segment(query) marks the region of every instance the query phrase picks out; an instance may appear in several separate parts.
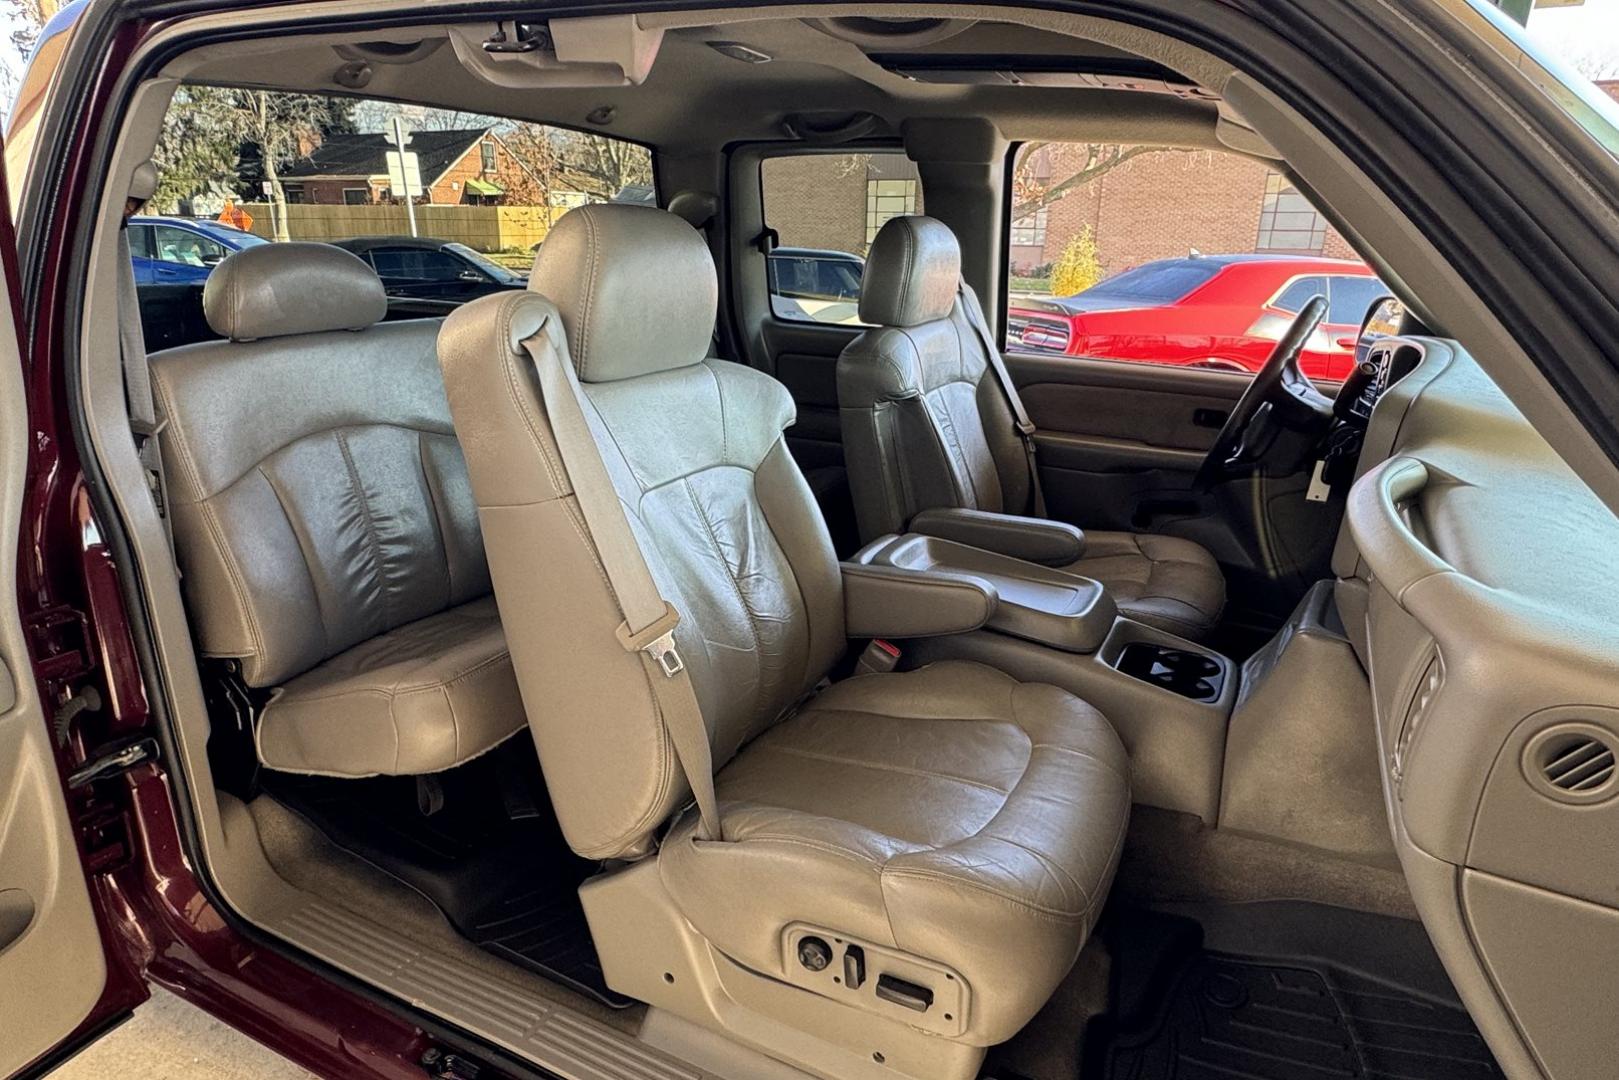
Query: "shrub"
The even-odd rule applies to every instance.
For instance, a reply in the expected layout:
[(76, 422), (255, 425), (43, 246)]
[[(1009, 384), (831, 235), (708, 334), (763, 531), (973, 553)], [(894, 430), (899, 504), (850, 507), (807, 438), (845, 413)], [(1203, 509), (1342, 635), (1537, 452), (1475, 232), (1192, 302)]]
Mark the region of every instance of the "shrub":
[(1072, 296), (1096, 284), (1103, 276), (1093, 230), (1087, 225), (1078, 233), (1070, 238), (1061, 255), (1053, 265), (1051, 273), (1051, 291), (1053, 296)]

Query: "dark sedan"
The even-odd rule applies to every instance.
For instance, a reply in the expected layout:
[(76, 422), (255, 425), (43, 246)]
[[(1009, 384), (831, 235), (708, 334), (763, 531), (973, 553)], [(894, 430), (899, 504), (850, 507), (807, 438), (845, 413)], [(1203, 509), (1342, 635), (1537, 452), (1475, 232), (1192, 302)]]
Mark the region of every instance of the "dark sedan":
[(391, 299), (438, 301), (457, 304), (494, 292), (526, 287), (527, 277), (502, 266), (464, 244), (427, 237), (383, 236), (333, 241), (335, 245), (358, 255), (375, 268)]

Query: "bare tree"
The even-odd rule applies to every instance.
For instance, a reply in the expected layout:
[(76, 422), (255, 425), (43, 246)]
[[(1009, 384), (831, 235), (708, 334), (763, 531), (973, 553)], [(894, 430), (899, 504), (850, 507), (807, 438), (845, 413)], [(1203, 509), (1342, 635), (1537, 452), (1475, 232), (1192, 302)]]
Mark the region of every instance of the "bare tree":
[(558, 131), (558, 147), (564, 168), (577, 180), (587, 187), (587, 194), (610, 200), (627, 186), (652, 183), (650, 155), (644, 147), (628, 141), (586, 132)]
[[(1036, 142), (1025, 144), (1014, 172), (1014, 202), (1011, 217), (1014, 222), (1021, 221), (1079, 189), (1091, 184), (1108, 172), (1135, 158), (1156, 153), (1180, 153), (1185, 151), (1169, 147), (1111, 144), (1068, 144)], [(1054, 147), (1071, 148), (1079, 155), (1080, 163), (1065, 175), (1040, 177), (1035, 170), (1042, 151), (1049, 155)]]
[(324, 128), (339, 119), (332, 100), (318, 96), (258, 90), (239, 91), (237, 114), (240, 118), (242, 138), (258, 148), (264, 178), (274, 207), (276, 240), (283, 241), (290, 239), (286, 217), (285, 193), (279, 175), (279, 168), (300, 156), (320, 141)]

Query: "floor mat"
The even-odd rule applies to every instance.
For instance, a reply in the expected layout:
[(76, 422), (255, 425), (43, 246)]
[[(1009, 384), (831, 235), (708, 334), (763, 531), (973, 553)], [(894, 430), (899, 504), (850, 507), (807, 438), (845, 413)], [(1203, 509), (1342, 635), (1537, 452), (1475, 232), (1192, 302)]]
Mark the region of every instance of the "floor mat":
[(1419, 924), (1306, 903), (1239, 905), (1262, 910), (1239, 913), (1237, 926), (1216, 926), (1210, 935), (1196, 918), (1159, 912), (1117, 911), (1107, 932), (1114, 963), (1115, 1010), (1087, 1029), (1084, 1078), (1094, 1080), (1497, 1080), (1503, 1076), (1472, 1022), (1443, 977)]
[(443, 804), (424, 815), (416, 781), (408, 777), (338, 779), (265, 772), (263, 788), (341, 847), (421, 893), (434, 904), (463, 936), (482, 948), (618, 1009), (635, 1002), (607, 988), (577, 893), (578, 885), (598, 869), (597, 864), (577, 857), (567, 845), (556, 822), (528, 739), (513, 739), (495, 751), (439, 776), (428, 802)]

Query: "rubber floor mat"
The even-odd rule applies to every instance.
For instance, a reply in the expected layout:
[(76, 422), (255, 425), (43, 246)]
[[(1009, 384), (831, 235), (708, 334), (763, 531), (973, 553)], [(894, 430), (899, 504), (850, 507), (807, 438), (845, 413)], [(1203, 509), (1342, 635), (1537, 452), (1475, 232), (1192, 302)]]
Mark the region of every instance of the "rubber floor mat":
[(1084, 1076), (1091, 1080), (1495, 1080), (1503, 1075), (1465, 1010), (1458, 1003), (1311, 957), (1285, 961), (1269, 955), (1262, 959), (1206, 950), (1196, 922), (1139, 913), (1109, 940), (1126, 935), (1139, 939), (1114, 951), (1117, 1012), (1097, 1021), (1087, 1032)]
[(265, 772), (264, 790), (310, 822), (337, 845), (412, 888), (432, 902), (464, 937), (494, 954), (618, 1009), (635, 1002), (607, 988), (576, 888), (599, 866), (576, 856), (567, 845), (556, 822), (528, 739), (513, 739), (499, 749), (436, 778), (443, 805), (424, 815), (415, 779), (407, 777), (327, 778)]

